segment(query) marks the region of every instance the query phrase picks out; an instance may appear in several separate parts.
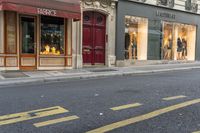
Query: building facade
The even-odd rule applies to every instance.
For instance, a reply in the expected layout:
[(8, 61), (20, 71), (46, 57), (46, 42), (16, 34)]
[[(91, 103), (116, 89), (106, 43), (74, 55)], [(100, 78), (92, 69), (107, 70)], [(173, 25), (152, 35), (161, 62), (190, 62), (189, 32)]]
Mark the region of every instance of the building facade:
[(200, 31), (200, 11), (198, 7), (200, 0), (80, 0), (61, 0), (63, 1), (52, 0), (48, 1), (44, 0), (37, 0), (33, 2), (29, 0), (0, 0), (0, 70), (42, 70), (65, 69), (80, 68), (88, 66), (128, 66), (137, 62), (148, 61), (152, 62), (173, 61), (191, 61), (200, 60), (200, 37), (198, 36)]
[(200, 59), (200, 39), (199, 35), (200, 31), (200, 17), (198, 7), (199, 1), (185, 0), (118, 0), (117, 8), (116, 33), (116, 48), (117, 66), (126, 66), (142, 61), (150, 62), (171, 61), (192, 61)]
[(81, 19), (80, 0), (73, 0), (61, 1), (51, 0), (47, 2), (46, 0), (33, 0), (35, 1), (27, 0), (0, 0), (0, 70), (40, 70), (65, 69), (69, 69), (73, 67), (73, 45), (74, 43), (73, 36), (76, 29), (76, 21)]
[(65, 0), (61, 1), (53, 0), (48, 1), (44, 0), (37, 0), (33, 2), (30, 0), (0, 0), (0, 70), (42, 70), (65, 69), (81, 68), (85, 66), (114, 66), (116, 60), (115, 51), (116, 7), (116, 0)]

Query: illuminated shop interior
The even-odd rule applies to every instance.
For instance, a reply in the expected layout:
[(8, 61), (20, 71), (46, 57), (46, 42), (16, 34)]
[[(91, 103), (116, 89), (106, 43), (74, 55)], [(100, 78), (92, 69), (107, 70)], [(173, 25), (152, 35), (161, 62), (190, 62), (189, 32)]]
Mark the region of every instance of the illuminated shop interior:
[(124, 55), (125, 53), (125, 59), (143, 60), (147, 60), (147, 52), (148, 34), (148, 19), (139, 17), (129, 16), (125, 16), (125, 50)]
[(163, 23), (163, 37), (161, 55), (163, 60), (195, 60), (195, 53), (196, 35), (196, 26), (178, 23), (164, 22)]
[(64, 20), (63, 18), (59, 18), (43, 16), (41, 18), (41, 49), (40, 54), (43, 55), (59, 55), (64, 54)]

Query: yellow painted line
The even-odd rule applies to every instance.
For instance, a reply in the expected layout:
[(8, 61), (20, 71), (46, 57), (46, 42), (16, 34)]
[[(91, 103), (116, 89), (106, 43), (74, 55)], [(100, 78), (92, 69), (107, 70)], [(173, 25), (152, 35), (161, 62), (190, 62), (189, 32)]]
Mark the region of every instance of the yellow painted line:
[(142, 115), (128, 119), (124, 120), (114, 123), (98, 128), (87, 132), (88, 133), (102, 133), (114, 130), (115, 129), (130, 125), (131, 124), (132, 124), (143, 121), (149, 119), (153, 118), (166, 113), (182, 108), (195, 104), (200, 103), (200, 99), (196, 99), (194, 100), (193, 100), (185, 102), (171, 106), (167, 107), (162, 109), (156, 110), (152, 112)]
[(38, 123), (32, 124), (36, 127), (42, 127), (50, 125), (59, 123), (73, 120), (78, 119), (80, 118), (77, 116), (68, 116), (70, 117), (65, 117), (57, 119), (46, 121)]
[(116, 107), (110, 108), (111, 110), (116, 111), (130, 108), (141, 106), (143, 104), (137, 103), (132, 103), (134, 104), (129, 104)]
[(197, 132), (191, 132), (194, 133), (200, 133), (200, 131), (195, 131)]
[(172, 100), (184, 98), (187, 96), (181, 95), (178, 96), (176, 96), (164, 98), (162, 99), (166, 101)]
[(56, 107), (52, 107), (43, 109), (36, 110), (25, 112), (20, 113), (12, 114), (1, 116), (0, 117), (0, 126), (4, 125), (11, 124), (24, 121), (34, 119), (43, 117), (50, 116), (63, 113), (69, 112), (69, 111), (59, 106), (54, 106)]

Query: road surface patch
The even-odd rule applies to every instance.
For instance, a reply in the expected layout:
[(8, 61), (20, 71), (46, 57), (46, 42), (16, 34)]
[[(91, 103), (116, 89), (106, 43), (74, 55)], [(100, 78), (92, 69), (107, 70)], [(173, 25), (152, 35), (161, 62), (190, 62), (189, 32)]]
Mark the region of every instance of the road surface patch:
[(142, 104), (138, 103), (132, 103), (134, 104), (129, 104), (116, 107), (109, 108), (112, 109), (110, 110), (117, 111), (126, 109), (131, 108), (142, 106)]
[(46, 109), (41, 109), (25, 112), (18, 113), (14, 114), (10, 114), (2, 116), (0, 116), (0, 126), (4, 125), (11, 124), (15, 123), (29, 120), (38, 118), (50, 116), (64, 113), (69, 112), (69, 111), (59, 106), (54, 106), (56, 107), (44, 108)]
[(179, 99), (184, 98), (188, 97), (187, 96), (181, 95), (177, 96), (176, 96), (163, 98), (163, 100), (167, 101)]
[(133, 124), (146, 120), (156, 117), (169, 112), (183, 108), (189, 106), (199, 103), (200, 103), (200, 99), (196, 99), (194, 100), (188, 101), (174, 105), (170, 106), (160, 109), (154, 111), (149, 113), (134, 117), (124, 120), (114, 123), (98, 128), (87, 132), (88, 133), (102, 133), (114, 130), (115, 129), (121, 128), (127, 126), (131, 124)]
[(40, 128), (38, 127), (42, 127), (46, 126), (60, 123), (69, 121), (79, 119), (79, 117), (74, 115), (75, 116), (70, 116), (57, 119), (51, 120), (46, 121), (33, 124), (34, 126)]

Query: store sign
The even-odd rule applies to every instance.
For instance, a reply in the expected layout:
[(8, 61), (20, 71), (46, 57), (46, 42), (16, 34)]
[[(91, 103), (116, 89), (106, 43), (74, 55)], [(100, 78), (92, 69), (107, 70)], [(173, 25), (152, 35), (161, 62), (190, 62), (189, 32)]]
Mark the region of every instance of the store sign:
[(57, 11), (55, 10), (48, 9), (42, 8), (37, 8), (37, 10), (38, 14), (52, 16), (56, 16), (57, 15)]
[(156, 11), (156, 16), (160, 17), (165, 18), (175, 19), (176, 17), (176, 15), (172, 13), (161, 11)]

